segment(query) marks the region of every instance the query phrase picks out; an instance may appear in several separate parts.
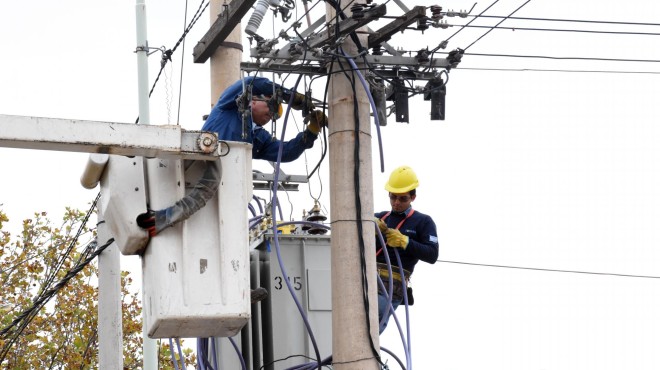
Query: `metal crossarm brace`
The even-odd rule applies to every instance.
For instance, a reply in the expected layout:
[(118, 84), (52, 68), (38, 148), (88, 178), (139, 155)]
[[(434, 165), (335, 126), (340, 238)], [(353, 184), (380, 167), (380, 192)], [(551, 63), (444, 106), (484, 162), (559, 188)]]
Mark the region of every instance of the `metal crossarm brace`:
[(425, 6), (415, 6), (412, 10), (406, 13), (397, 19), (371, 34), (368, 38), (368, 47), (372, 48), (381, 44), (390, 39), (392, 35), (404, 29), (411, 24), (417, 21), (417, 20), (426, 16)]
[[(381, 66), (391, 66), (391, 69), (378, 69), (379, 74), (390, 78), (398, 76), (406, 78), (429, 80), (436, 76), (436, 72), (424, 72), (416, 70), (410, 70), (402, 69), (399, 67), (405, 67), (416, 68), (422, 66), (428, 66), (434, 68), (452, 68), (456, 66), (460, 60), (441, 58), (434, 59), (429, 63), (420, 63), (416, 58), (410, 57), (378, 55), (366, 55), (364, 57), (370, 65)], [(256, 71), (282, 73), (294, 72), (299, 74), (312, 75), (323, 75), (328, 73), (324, 66), (329, 60), (308, 55), (305, 60), (319, 62), (321, 65), (306, 65), (283, 63), (273, 63), (263, 64), (252, 62), (241, 62), (241, 69), (247, 71)]]
[(344, 20), (339, 23), (339, 35), (334, 35), (335, 27), (329, 27), (328, 30), (317, 36), (312, 38), (307, 44), (312, 48), (316, 48), (324, 46), (331, 43), (337, 37), (341, 37), (354, 31), (372, 21), (386, 15), (386, 7), (384, 3), (365, 12), (364, 13), (364, 17), (357, 19), (348, 19)]
[(179, 126), (140, 125), (134, 124), (36, 117), (5, 115), (0, 115), (0, 147), (92, 153), (100, 153), (133, 156), (206, 160), (215, 160), (219, 158), (221, 149), (225, 148), (218, 149), (218, 141), (217, 134), (208, 132), (184, 130)]
[(228, 36), (240, 22), (250, 9), (256, 0), (232, 0), (222, 13), (221, 13), (207, 32), (193, 49), (194, 63), (202, 63), (206, 62), (220, 45)]
[[(307, 177), (303, 175), (294, 175), (280, 174), (278, 177), (279, 186), (285, 190), (292, 191), (298, 191), (298, 183), (307, 183), (308, 181)], [(275, 179), (274, 175), (265, 173), (253, 172), (253, 188), (256, 190), (270, 190), (274, 187), (272, 185)]]

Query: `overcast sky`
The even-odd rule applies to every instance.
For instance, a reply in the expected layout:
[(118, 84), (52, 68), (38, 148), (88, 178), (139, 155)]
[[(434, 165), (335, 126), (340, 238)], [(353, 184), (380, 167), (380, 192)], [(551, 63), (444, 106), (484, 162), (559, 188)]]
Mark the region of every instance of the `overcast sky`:
[[(468, 48), (459, 68), (451, 71), (447, 90), (446, 121), (429, 121), (430, 105), (419, 96), (411, 98), (410, 124), (394, 122), (393, 116), (382, 130), (386, 173), (381, 172), (374, 140), (374, 192), (376, 211), (390, 207), (383, 185), (392, 169), (404, 164), (412, 166), (421, 180), (414, 208), (433, 217), (438, 227), (441, 261), (433, 265), (420, 263), (413, 278), (416, 303), (411, 309), (413, 365), (418, 369), (567, 370), (660, 369), (660, 279), (659, 257), (660, 189), (659, 105), (660, 55), (657, 44), (660, 26), (512, 20), (502, 23), (517, 30), (495, 30), (473, 44), (488, 29), (468, 27), (450, 39), (448, 50)], [(0, 33), (4, 34), (0, 82), (0, 114), (131, 122), (138, 116), (135, 47), (134, 3), (72, 0), (8, 1), (0, 5)], [(99, 190), (84, 190), (78, 182), (88, 155), (0, 148), (0, 207), (8, 214), (14, 227), (35, 211), (47, 211), (56, 218), (68, 206), (86, 209)], [(192, 48), (208, 28), (208, 10), (177, 51), (151, 99), (152, 124), (179, 124), (188, 129), (198, 129), (211, 104), (208, 64), (192, 64)], [(652, 0), (610, 1), (531, 1), (514, 15), (533, 18), (656, 23), (660, 5)], [(149, 46), (172, 48), (183, 31), (185, 2), (169, 0), (147, 3)], [(323, 207), (330, 208), (326, 162), (321, 168), (323, 186), (318, 179), (291, 197), (293, 218), (298, 219), (320, 193)], [(452, 26), (445, 30), (407, 31), (389, 43), (410, 50), (433, 47), (459, 30)], [(283, 167), (288, 174), (304, 174), (318, 162), (319, 146), (306, 157)], [(485, 14), (504, 17), (523, 4), (524, 0), (501, 0)], [(393, 324), (381, 338), (381, 344), (403, 356)], [(439, 4), (446, 9), (470, 9), (474, 3), (453, 1)], [(150, 84), (158, 71), (159, 53), (150, 58)], [(608, 31), (601, 33), (526, 30), (522, 28)], [(500, 19), (483, 17), (472, 25), (495, 25)], [(182, 62), (184, 67), (181, 108), (178, 112), (179, 86)], [(471, 14), (478, 14), (492, 3), (479, 1)], [(314, 97), (322, 98), (323, 83), (314, 84)], [(469, 19), (447, 18), (449, 25), (462, 25)], [(523, 58), (519, 56), (573, 57), (582, 59)], [(408, 6), (435, 4), (421, 0), (406, 2)], [(387, 14), (402, 14), (392, 1)], [(190, 4), (189, 20), (199, 4)], [(128, 267), (137, 257), (123, 257)], [(267, 171), (263, 163), (254, 166)]]

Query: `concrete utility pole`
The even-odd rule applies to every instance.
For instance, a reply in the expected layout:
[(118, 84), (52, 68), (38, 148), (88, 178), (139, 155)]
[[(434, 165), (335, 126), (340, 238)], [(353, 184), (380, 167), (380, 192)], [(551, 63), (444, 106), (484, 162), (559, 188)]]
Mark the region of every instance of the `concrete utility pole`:
[[(221, 93), (230, 85), (241, 77), (240, 69), (240, 65), (242, 54), (241, 29), (240, 22), (229, 35), (214, 52), (211, 57), (210, 66), (211, 90), (211, 107), (216, 103)], [(213, 0), (210, 4), (210, 9), (211, 23), (213, 23), (223, 9), (224, 0)]]
[[(146, 5), (144, 0), (136, 0), (136, 29), (137, 57), (138, 77), (139, 123), (143, 125), (150, 125), (150, 120), (149, 98), (148, 87), (148, 50), (146, 10)], [(143, 309), (143, 370), (153, 370), (157, 369), (158, 357), (158, 350), (156, 340), (149, 338), (146, 327), (147, 320), (146, 309)], [(146, 305), (143, 298), (143, 307), (146, 307)], [(144, 292), (144, 282), (142, 291)]]
[[(113, 243), (98, 256), (99, 283), (98, 314), (99, 366), (101, 369), (114, 370), (123, 370), (122, 310), (121, 295), (121, 278), (120, 255), (117, 243)], [(99, 219), (97, 227), (97, 239), (101, 245), (111, 238), (104, 220)], [(103, 211), (99, 205), (98, 216), (102, 217)]]
[[(210, 107), (214, 106), (222, 93), (225, 89), (241, 77), (240, 63), (242, 56), (241, 23), (238, 23), (235, 27), (224, 40), (212, 53), (210, 57), (210, 85), (211, 89), (210, 102)], [(223, 6), (226, 2), (223, 0), (212, 0), (210, 3), (210, 23), (214, 24), (223, 9), (228, 11), (228, 8)], [(209, 349), (216, 352), (221, 342), (219, 339), (215, 341), (217, 347)]]
[[(351, 83), (343, 73), (330, 75), (329, 108), (330, 193), (332, 228), (331, 248), (332, 278), (333, 367), (338, 370), (363, 370), (380, 369), (372, 351), (370, 336), (376, 351), (380, 351), (377, 314), (375, 247), (373, 216), (374, 212), (372, 171), (370, 121), (368, 97), (357, 76), (349, 70), (348, 75), (353, 76), (356, 94), (354, 96)], [(365, 314), (363, 294), (360, 244), (357, 223), (361, 223), (369, 299), (369, 313)], [(348, 39), (342, 46), (347, 55), (357, 55), (357, 49), (352, 40)], [(360, 215), (356, 217), (356, 191), (359, 195), (361, 211)], [(327, 19), (334, 19), (334, 9), (327, 7)], [(354, 101), (357, 101), (359, 121), (355, 122)], [(363, 45), (367, 44), (366, 34), (358, 34)], [(333, 67), (333, 72), (342, 70), (337, 61)], [(346, 70), (352, 69), (346, 61), (340, 61)], [(355, 159), (355, 148), (359, 144), (359, 158)], [(367, 332), (367, 319), (371, 330)], [(353, 186), (359, 181), (358, 190)], [(356, 179), (356, 166), (359, 166)]]

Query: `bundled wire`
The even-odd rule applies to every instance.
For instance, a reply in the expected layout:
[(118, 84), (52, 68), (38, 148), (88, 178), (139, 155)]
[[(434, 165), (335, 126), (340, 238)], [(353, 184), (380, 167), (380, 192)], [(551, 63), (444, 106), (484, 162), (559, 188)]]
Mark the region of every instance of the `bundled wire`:
[[(100, 197), (100, 192), (92, 203), (75, 235), (69, 244), (66, 250), (58, 260), (55, 267), (45, 279), (38, 294), (33, 299), (33, 306), (26, 310), (21, 314), (6, 327), (0, 331), (0, 338), (5, 339), (14, 326), (19, 325), (17, 329), (12, 332), (12, 337), (4, 344), (0, 353), (0, 364), (4, 360), (10, 349), (27, 326), (36, 316), (41, 308), (72, 278), (108, 246), (112, 243), (113, 239), (100, 248), (89, 257), (90, 253), (96, 246), (96, 239), (89, 243), (76, 262), (74, 268), (66, 274), (62, 280), (53, 286), (53, 282), (60, 272), (65, 260), (70, 254), (77, 243), (80, 236), (83, 232), (90, 217), (93, 212)], [(80, 261), (86, 257), (85, 261)]]
[[(302, 317), (314, 349), (317, 361), (319, 364), (318, 369), (322, 368), (320, 364), (321, 361), (319, 349), (309, 322), (304, 312), (304, 310), (300, 302), (297, 298), (294, 290), (289, 279), (281, 256), (277, 229), (278, 225), (275, 218), (276, 207), (276, 203), (274, 200), (271, 204), (271, 213), (273, 216), (273, 237), (276, 248), (276, 252), (281, 271), (282, 271), (283, 279), (286, 284), (297, 307)], [(273, 183), (273, 199), (276, 199), (278, 187), (281, 159), (283, 151), (283, 145), (281, 144), (278, 151), (277, 160), (275, 166), (275, 173)], [(287, 105), (287, 109), (282, 130), (282, 142), (283, 144), (288, 119), (290, 114), (291, 104), (294, 94), (291, 94), (290, 101)], [(303, 75), (300, 75), (297, 80), (292, 90), (295, 92)]]
[[(162, 57), (161, 62), (161, 66), (159, 71), (155, 79), (151, 89), (149, 93), (150, 98), (153, 92), (168, 61), (171, 61), (171, 57), (180, 44), (184, 41), (187, 35), (192, 29), (195, 24), (201, 17), (203, 13), (209, 5), (211, 3), (207, 0), (202, 0), (195, 14), (186, 28), (185, 28), (183, 33), (172, 49), (165, 50)], [(139, 121), (139, 115), (135, 120), (136, 125)]]
[[(17, 317), (6, 327), (0, 331), (0, 338), (5, 339), (5, 335), (11, 332), (12, 328), (20, 324), (20, 327), (12, 333), (12, 337), (3, 345), (2, 352), (0, 352), (0, 364), (4, 360), (9, 350), (25, 328), (43, 306), (62, 288), (85, 267), (95, 259), (105, 249), (114, 242), (114, 238), (110, 238), (106, 243), (101, 246), (97, 247), (91, 255), (71, 269), (64, 277), (51, 288), (47, 290), (34, 299), (34, 304), (23, 312)], [(96, 239), (89, 243), (96, 246)]]

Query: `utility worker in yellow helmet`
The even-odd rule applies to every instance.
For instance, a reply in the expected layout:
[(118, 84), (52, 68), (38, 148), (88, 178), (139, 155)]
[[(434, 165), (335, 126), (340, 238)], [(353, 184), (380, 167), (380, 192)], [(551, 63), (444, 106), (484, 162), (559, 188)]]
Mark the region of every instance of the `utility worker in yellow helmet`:
[[(391, 174), (385, 188), (388, 192), (392, 210), (375, 213), (375, 219), (387, 245), (387, 252), (392, 268), (393, 291), (391, 304), (394, 310), (403, 302), (403, 294), (407, 294), (403, 286), (403, 278), (408, 283), (416, 265), (419, 260), (432, 264), (436, 262), (438, 257), (438, 242), (436, 226), (431, 217), (412, 208), (412, 203), (416, 198), (419, 181), (414, 171), (409, 166), (402, 166), (395, 169)], [(390, 316), (394, 311), (388, 307), (389, 275), (384, 249), (377, 238), (376, 248), (378, 272), (386, 288), (385, 292), (379, 287), (378, 297), (379, 319), (379, 333), (385, 330)], [(395, 250), (399, 255), (403, 271), (399, 271)], [(412, 294), (408, 298), (411, 305)]]

